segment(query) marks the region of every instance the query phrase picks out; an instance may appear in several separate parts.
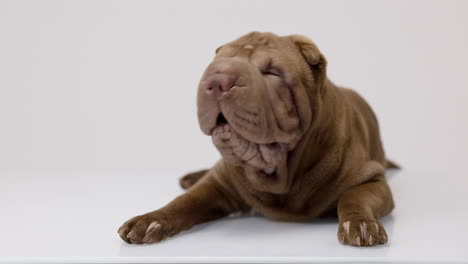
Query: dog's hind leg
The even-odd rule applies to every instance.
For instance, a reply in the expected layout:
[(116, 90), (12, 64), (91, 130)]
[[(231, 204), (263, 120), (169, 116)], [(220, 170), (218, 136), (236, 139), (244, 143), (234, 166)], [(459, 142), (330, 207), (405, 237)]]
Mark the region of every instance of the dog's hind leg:
[(180, 178), (179, 182), (181, 187), (186, 190), (198, 182), (202, 177), (206, 175), (209, 170), (205, 169), (205, 170), (196, 171), (196, 172), (189, 173)]

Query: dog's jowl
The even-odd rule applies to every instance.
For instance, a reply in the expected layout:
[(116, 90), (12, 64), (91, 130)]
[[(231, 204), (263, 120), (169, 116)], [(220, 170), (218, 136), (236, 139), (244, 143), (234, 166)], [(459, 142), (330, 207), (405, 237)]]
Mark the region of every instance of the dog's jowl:
[(305, 37), (298, 35), (280, 37), (271, 33), (252, 32), (218, 48), (214, 60), (207, 68), (199, 84), (197, 101), (200, 129), (211, 137), (222, 158), (210, 169), (189, 174), (183, 177), (179, 184), (188, 191), (162, 208), (130, 219), (118, 230), (121, 238), (130, 244), (155, 243), (200, 223), (221, 218), (237, 212), (245, 212), (253, 209), (270, 219), (282, 221), (304, 221), (325, 215), (335, 215), (339, 218), (338, 241), (344, 244), (355, 246), (372, 246), (386, 243), (388, 238), (383, 226), (378, 222), (379, 218), (390, 213), (394, 206), (391, 192), (385, 178), (385, 169), (396, 165), (386, 160), (376, 117), (368, 104), (354, 91), (334, 85), (327, 77), (327, 61), (314, 43)]

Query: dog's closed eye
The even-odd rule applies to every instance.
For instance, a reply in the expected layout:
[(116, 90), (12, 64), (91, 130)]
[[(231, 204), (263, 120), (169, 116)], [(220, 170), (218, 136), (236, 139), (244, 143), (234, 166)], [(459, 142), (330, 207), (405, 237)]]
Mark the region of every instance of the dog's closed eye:
[(274, 68), (269, 68), (266, 70), (262, 71), (262, 74), (265, 75), (270, 75), (274, 76), (281, 77), (281, 75), (280, 71)]

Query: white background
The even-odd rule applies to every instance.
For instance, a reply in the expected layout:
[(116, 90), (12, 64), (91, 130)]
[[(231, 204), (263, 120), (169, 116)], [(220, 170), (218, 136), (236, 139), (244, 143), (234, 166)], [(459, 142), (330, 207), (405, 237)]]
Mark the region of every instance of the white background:
[[(103, 211), (86, 211), (90, 202), (79, 205), (81, 199), (95, 199), (94, 203), (104, 202), (92, 194), (116, 190), (104, 204), (115, 212), (108, 239), (121, 246), (114, 229), (126, 218), (163, 205), (178, 191), (170, 191), (152, 205), (143, 198), (178, 186), (177, 177), (186, 172), (211, 166), (219, 157), (209, 138), (200, 132), (196, 115), (196, 87), (203, 71), (213, 57), (215, 48), (250, 31), (270, 31), (281, 35), (301, 33), (315, 41), (328, 60), (328, 76), (337, 84), (353, 88), (367, 99), (379, 118), (384, 143), (388, 156), (403, 166), (403, 173), (397, 174), (406, 193), (401, 193), (397, 207), (411, 203), (400, 198), (413, 199), (413, 207), (406, 212), (424, 204), (452, 210), (444, 213), (446, 220), (466, 209), (463, 186), (467, 186), (466, 164), (468, 144), (468, 73), (468, 1), (216, 1), (0, 1), (0, 194), (4, 196), (0, 222), (11, 227), (7, 234), (19, 244), (30, 239), (39, 242), (43, 234), (53, 235), (55, 231), (46, 231), (23, 219), (31, 217), (29, 207), (38, 206), (56, 215), (77, 213), (65, 210), (67, 202), (61, 203), (53, 213), (47, 202), (59, 201), (69, 193), (74, 193), (75, 205), (88, 220), (80, 228), (92, 227), (91, 214), (96, 214), (102, 226), (112, 220), (99, 218)], [(10, 253), (2, 256), (38, 256), (43, 251), (21, 250), (8, 244)], [(43, 216), (43, 222), (58, 227), (57, 218)], [(433, 198), (434, 204), (427, 204), (425, 196)], [(465, 223), (463, 238), (468, 234)]]

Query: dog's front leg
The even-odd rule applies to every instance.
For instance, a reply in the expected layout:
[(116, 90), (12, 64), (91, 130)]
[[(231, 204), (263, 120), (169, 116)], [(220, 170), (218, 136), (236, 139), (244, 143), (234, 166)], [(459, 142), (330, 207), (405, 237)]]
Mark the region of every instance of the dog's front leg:
[(372, 246), (386, 243), (388, 238), (386, 233), (382, 225), (376, 220), (391, 212), (394, 206), (391, 191), (384, 177), (378, 176), (373, 179), (365, 183), (356, 186), (344, 192), (340, 197), (338, 201), (338, 215), (340, 224), (338, 234), (338, 238), (341, 243), (354, 246)]
[(168, 237), (172, 236), (197, 224), (217, 219), (228, 215), (238, 210), (231, 198), (224, 192), (222, 187), (211, 175), (207, 175), (203, 180), (162, 208), (158, 210), (142, 215), (134, 217), (123, 224), (118, 231), (122, 239), (128, 243), (138, 244), (158, 242)]

